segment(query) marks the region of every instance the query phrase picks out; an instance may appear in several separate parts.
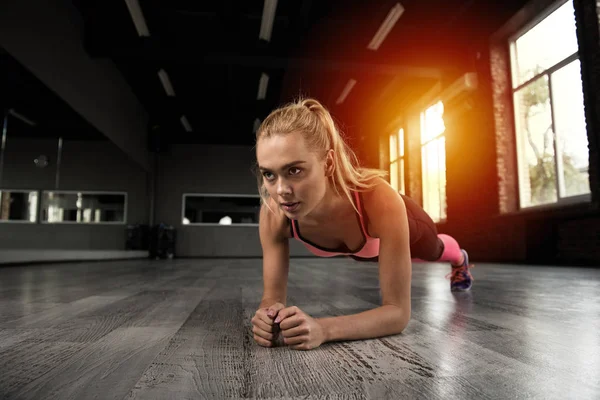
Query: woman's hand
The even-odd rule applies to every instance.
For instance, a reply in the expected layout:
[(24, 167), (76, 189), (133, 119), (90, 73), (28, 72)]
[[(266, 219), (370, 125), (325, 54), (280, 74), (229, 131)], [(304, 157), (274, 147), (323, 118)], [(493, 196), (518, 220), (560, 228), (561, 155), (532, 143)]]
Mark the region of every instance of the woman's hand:
[(274, 322), (278, 324), (284, 339), (284, 343), (291, 346), (294, 350), (309, 350), (319, 347), (326, 339), (324, 328), (314, 319), (295, 306), (280, 310)]
[(254, 340), (260, 345), (264, 347), (273, 347), (279, 334), (279, 327), (273, 321), (277, 316), (280, 310), (284, 309), (284, 305), (280, 303), (276, 303), (268, 307), (259, 308), (255, 314), (251, 321), (253, 326), (252, 330), (254, 334)]

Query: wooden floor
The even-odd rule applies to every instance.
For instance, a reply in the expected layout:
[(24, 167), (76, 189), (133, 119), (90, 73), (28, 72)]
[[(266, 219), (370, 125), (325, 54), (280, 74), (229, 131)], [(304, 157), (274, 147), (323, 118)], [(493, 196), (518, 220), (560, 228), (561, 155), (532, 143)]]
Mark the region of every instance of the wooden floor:
[[(281, 347), (269, 349), (255, 345), (251, 336), (250, 320), (261, 298), (261, 267), (259, 259), (208, 260), (135, 261), (25, 266), (0, 268), (0, 398), (7, 399), (339, 399), (451, 399), (484, 398), (600, 399), (600, 269), (517, 266), (481, 264), (474, 269), (475, 285), (470, 293), (452, 294), (445, 276), (449, 267), (441, 264), (414, 264), (413, 316), (404, 334), (373, 340), (331, 343), (307, 352)], [(315, 317), (353, 313), (376, 307), (379, 301), (376, 264), (362, 263), (347, 259), (294, 259), (290, 273), (289, 305), (296, 305)]]

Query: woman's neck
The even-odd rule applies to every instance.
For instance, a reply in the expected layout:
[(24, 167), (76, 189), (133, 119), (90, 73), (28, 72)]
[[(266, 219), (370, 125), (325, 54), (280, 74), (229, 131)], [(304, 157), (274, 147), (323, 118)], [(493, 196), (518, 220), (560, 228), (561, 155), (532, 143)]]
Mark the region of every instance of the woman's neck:
[(320, 204), (307, 215), (299, 219), (299, 221), (307, 224), (311, 224), (319, 225), (339, 218), (347, 215), (351, 212), (354, 212), (354, 208), (345, 194), (340, 190), (339, 194), (330, 186), (326, 192)]

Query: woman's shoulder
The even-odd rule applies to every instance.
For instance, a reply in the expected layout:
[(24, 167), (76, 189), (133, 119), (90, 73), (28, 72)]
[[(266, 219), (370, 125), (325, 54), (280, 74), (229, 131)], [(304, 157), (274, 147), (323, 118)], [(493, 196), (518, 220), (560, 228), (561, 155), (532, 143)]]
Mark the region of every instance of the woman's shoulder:
[(366, 188), (357, 190), (365, 200), (376, 200), (386, 196), (395, 195), (397, 196), (398, 194), (391, 186), (386, 180), (380, 177), (374, 177), (365, 182)]
[(375, 177), (369, 183), (369, 187), (363, 191), (361, 194), (363, 205), (367, 213), (371, 214), (376, 213), (385, 212), (391, 206), (398, 201), (403, 202), (399, 192), (394, 189), (387, 181), (379, 177)]

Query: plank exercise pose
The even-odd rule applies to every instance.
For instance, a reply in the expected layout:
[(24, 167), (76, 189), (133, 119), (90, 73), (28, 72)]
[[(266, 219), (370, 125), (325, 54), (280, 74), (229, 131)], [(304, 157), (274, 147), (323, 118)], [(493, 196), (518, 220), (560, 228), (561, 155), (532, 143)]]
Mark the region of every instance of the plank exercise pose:
[[(342, 138), (330, 114), (316, 99), (303, 99), (273, 111), (264, 121), (256, 133), (256, 153), (262, 202), (259, 225), (260, 238), (263, 254), (263, 298), (252, 320), (254, 339), (261, 346), (272, 347), (280, 333), (283, 337), (283, 342), (295, 349), (304, 350), (313, 349), (328, 341), (366, 339), (401, 333), (407, 324), (411, 313), (411, 294), (412, 259), (431, 261), (447, 261), (452, 265), (450, 287), (454, 291), (470, 290), (472, 282), (468, 255), (451, 236), (437, 233), (435, 224), (422, 208), (411, 199), (395, 191), (384, 179), (384, 171), (359, 167), (355, 155)], [(378, 259), (382, 305), (374, 309), (351, 315), (314, 319), (295, 306), (286, 307), (290, 237), (299, 240), (314, 254), (324, 257), (346, 255), (359, 260)]]

